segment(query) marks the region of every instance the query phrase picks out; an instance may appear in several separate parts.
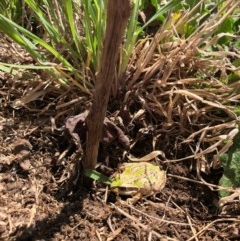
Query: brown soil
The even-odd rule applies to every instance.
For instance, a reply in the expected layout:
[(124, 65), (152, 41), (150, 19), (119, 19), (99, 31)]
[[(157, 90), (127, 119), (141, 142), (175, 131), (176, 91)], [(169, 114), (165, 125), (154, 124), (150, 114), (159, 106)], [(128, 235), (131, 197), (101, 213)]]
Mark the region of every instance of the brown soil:
[[(210, 189), (208, 185), (199, 180), (199, 176), (191, 169), (192, 161), (183, 162), (167, 163), (166, 167), (168, 175), (166, 186), (162, 192), (153, 197), (143, 198), (133, 205), (122, 204), (110, 193), (106, 201), (106, 190), (94, 186), (91, 190), (78, 186), (68, 193), (63, 192), (68, 179), (72, 163), (71, 154), (67, 155), (59, 162), (59, 157), (70, 144), (68, 140), (61, 132), (56, 133), (51, 130), (52, 124), (50, 120), (51, 113), (42, 115), (24, 107), (15, 109), (12, 106), (12, 102), (22, 96), (25, 81), (13, 79), (11, 75), (0, 73), (0, 190), (1, 194), (0, 205), (0, 240), (52, 240), (56, 241), (65, 240), (186, 240), (240, 240), (240, 211), (239, 202), (234, 203), (222, 212), (217, 209), (218, 194)], [(1, 42), (1, 62), (17, 63), (26, 61), (27, 57), (10, 52), (9, 46)], [(201, 175), (209, 183), (217, 184), (222, 172), (211, 171), (208, 175)], [(43, 101), (36, 101), (32, 102), (39, 108)], [(17, 83), (21, 83), (22, 87), (18, 89)]]

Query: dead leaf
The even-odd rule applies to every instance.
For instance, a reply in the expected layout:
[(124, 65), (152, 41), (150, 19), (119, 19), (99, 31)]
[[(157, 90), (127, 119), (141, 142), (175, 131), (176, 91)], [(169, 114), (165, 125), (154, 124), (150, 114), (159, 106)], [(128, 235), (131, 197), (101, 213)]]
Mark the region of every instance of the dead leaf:
[(26, 160), (21, 161), (19, 165), (20, 165), (20, 166), (23, 170), (27, 171), (31, 168), (31, 164), (29, 159), (24, 159)]
[[(116, 140), (122, 145), (125, 150), (129, 150), (130, 146), (130, 143), (129, 139), (120, 128), (111, 121), (106, 117), (104, 120), (103, 130), (101, 142), (104, 146), (110, 146), (112, 142)], [(86, 129), (85, 120), (87, 115), (87, 111), (78, 115), (74, 116), (68, 118), (65, 125), (67, 131), (71, 136), (72, 137), (75, 144), (81, 150), (81, 146), (85, 143)]]

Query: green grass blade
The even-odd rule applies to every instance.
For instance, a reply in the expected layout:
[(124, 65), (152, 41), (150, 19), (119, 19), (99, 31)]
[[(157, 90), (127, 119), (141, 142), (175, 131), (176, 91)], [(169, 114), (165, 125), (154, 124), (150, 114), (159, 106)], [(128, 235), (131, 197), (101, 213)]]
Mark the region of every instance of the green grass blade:
[(55, 49), (40, 38), (33, 34), (29, 31), (16, 24), (12, 21), (6, 18), (2, 15), (0, 13), (0, 29), (1, 29), (9, 36), (15, 41), (27, 49), (32, 55), (35, 59), (39, 58), (43, 61), (45, 60), (42, 55), (38, 53), (40, 52), (32, 42), (27, 39), (28, 38), (32, 40), (35, 43), (40, 45), (50, 52), (53, 55), (62, 63), (66, 66), (72, 68), (71, 64)]
[(112, 181), (111, 180), (111, 179), (104, 175), (94, 170), (92, 170), (86, 169), (84, 174), (88, 177), (96, 181), (98, 181), (104, 183), (108, 185), (110, 185)]
[(37, 17), (38, 17), (39, 21), (41, 24), (43, 26), (50, 36), (52, 38), (59, 42), (61, 40), (61, 36), (60, 36), (58, 31), (57, 30), (47, 19), (43, 12), (37, 4), (36, 1), (30, 0), (25, 0), (25, 1), (34, 12)]
[[(74, 23), (74, 18), (73, 13), (74, 13), (73, 9), (72, 0), (66, 0), (65, 3), (66, 9), (66, 13), (68, 20), (68, 21), (70, 28), (73, 39), (74, 42), (79, 54), (81, 53), (82, 46), (80, 36), (78, 33), (78, 32)], [(83, 60), (80, 54), (80, 58), (82, 62)]]
[(139, 7), (139, 0), (135, 1), (134, 0), (132, 4), (133, 6), (130, 19), (129, 18), (129, 22), (126, 33), (126, 40), (123, 46), (122, 51), (122, 59), (119, 68), (119, 76), (121, 76), (125, 71), (131, 55), (132, 53), (133, 47), (135, 46), (137, 39), (142, 31), (140, 27), (138, 25), (138, 20), (137, 22)]
[(1, 30), (7, 35), (11, 38), (17, 43), (26, 48), (27, 50), (31, 55), (34, 59), (39, 59), (43, 60), (44, 59), (43, 55), (40, 54), (36, 46), (24, 36), (21, 34), (19, 30), (23, 29), (24, 31), (28, 31), (19, 26), (12, 21), (1, 14), (0, 15), (0, 30)]
[(5, 66), (3, 62), (2, 64), (0, 61), (0, 70), (6, 73), (12, 74), (15, 75), (19, 72), (15, 70), (11, 67)]
[(34, 70), (45, 69), (53, 69), (51, 70), (55, 69), (54, 66), (49, 65), (45, 66), (47, 65), (24, 65), (12, 64), (4, 63), (0, 62), (0, 66), (2, 66), (8, 68), (8, 67), (18, 69), (30, 69)]
[(155, 20), (161, 15), (168, 12), (168, 11), (173, 10), (173, 9), (178, 7), (181, 3), (181, 1), (177, 0), (173, 0), (171, 1), (159, 9), (156, 14), (155, 13), (153, 17), (152, 17), (143, 25), (142, 29), (145, 29), (149, 24)]

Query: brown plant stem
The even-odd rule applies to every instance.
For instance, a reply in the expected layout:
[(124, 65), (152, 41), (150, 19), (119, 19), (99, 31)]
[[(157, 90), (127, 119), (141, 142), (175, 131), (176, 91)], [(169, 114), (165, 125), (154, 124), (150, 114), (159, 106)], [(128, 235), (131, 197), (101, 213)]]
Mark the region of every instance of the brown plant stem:
[[(101, 139), (102, 132), (103, 126), (103, 122), (106, 115), (107, 106), (109, 100), (110, 90), (114, 80), (114, 76), (117, 65), (117, 61), (119, 56), (120, 47), (124, 34), (125, 29), (127, 25), (128, 20), (130, 16), (131, 8), (130, 0), (109, 0), (107, 7), (107, 21), (105, 37), (103, 45), (103, 49), (95, 86), (95, 90), (93, 94), (93, 100), (91, 108), (88, 115), (86, 119), (87, 132), (86, 141), (86, 146), (84, 158), (83, 163), (83, 169), (95, 169), (97, 162), (99, 143)], [(89, 185), (89, 180), (85, 177), (83, 181), (85, 185)]]

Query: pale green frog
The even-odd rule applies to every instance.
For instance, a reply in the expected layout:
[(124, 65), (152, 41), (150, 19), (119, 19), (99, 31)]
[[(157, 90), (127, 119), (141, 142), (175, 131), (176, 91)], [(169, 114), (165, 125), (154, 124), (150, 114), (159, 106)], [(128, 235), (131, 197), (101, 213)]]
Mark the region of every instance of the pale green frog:
[(110, 186), (112, 191), (119, 195), (126, 195), (133, 196), (133, 201), (137, 201), (143, 196), (150, 196), (160, 192), (164, 188), (166, 181), (166, 172), (160, 169), (160, 167), (150, 163), (144, 162), (140, 162), (136, 163), (124, 163), (120, 168), (121, 173), (117, 173), (112, 176), (112, 182)]

